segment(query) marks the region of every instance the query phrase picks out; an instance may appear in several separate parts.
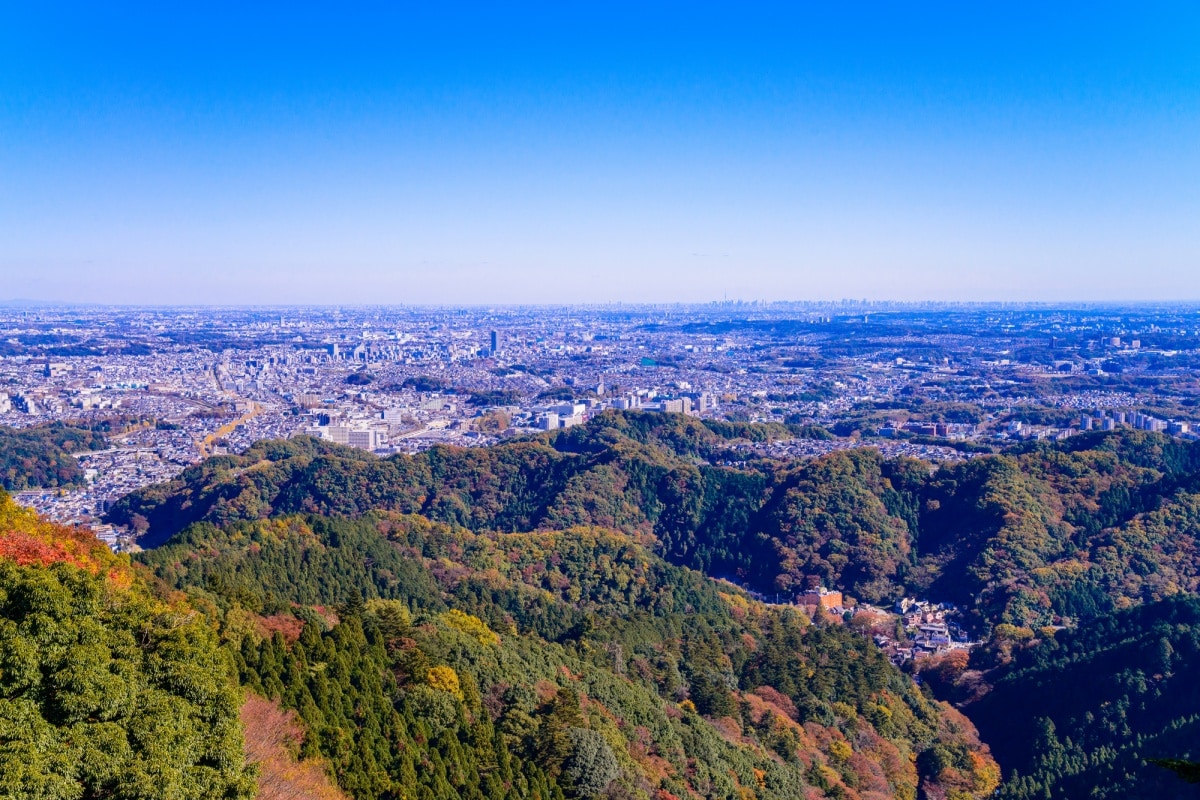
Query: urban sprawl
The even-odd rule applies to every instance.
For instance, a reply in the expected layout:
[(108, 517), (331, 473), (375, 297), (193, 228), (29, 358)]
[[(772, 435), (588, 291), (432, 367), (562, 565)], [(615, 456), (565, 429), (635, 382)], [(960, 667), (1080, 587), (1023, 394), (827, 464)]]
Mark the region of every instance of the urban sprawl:
[[(109, 308), (9, 307), (0, 311), (0, 425), (19, 430), (57, 422), (94, 427), (103, 421), (106, 447), (73, 453), (85, 474), (81, 485), (16, 491), (18, 501), (55, 520), (89, 526), (114, 547), (132, 547), (131, 533), (102, 522), (108, 506), (126, 493), (165, 480), (209, 456), (240, 452), (258, 440), (311, 435), (385, 456), (443, 446), (484, 447), (503, 440), (579, 425), (608, 410), (686, 414), (713, 421), (775, 423), (775, 435), (737, 442), (730, 450), (748, 458), (805, 459), (843, 448), (869, 447), (935, 462), (962, 459), (1017, 441), (1051, 439), (1128, 426), (1194, 439), (1200, 418), (1194, 374), (1200, 363), (1200, 309), (1184, 306), (1054, 308), (1049, 306), (915, 305), (845, 301), (836, 303), (717, 303), (706, 305), (491, 308)], [(951, 609), (911, 599), (893, 610), (844, 607), (839, 593), (815, 587), (788, 601), (847, 616), (876, 614), (888, 620), (869, 629), (895, 660), (967, 645)]]

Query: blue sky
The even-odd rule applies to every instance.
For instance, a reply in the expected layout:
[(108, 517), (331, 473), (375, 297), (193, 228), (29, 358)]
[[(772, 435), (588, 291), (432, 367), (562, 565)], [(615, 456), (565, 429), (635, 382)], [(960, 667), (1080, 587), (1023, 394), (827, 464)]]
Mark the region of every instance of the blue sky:
[(1072, 300), (1200, 299), (1200, 7), (1196, 4), (754, 3), (429, 3), (349, 9), (296, 3), (247, 11), (243, 4), (47, 4), (0, 3), (0, 298), (143, 303), (474, 303), (838, 298)]

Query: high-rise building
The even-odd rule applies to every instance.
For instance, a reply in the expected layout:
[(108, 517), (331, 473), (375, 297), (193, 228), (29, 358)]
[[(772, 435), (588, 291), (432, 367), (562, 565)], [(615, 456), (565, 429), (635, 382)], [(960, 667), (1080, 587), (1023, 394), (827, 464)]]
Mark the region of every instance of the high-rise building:
[(345, 445), (366, 450), (375, 450), (386, 446), (388, 442), (387, 431), (376, 427), (351, 427), (347, 425), (337, 425), (325, 424), (307, 428), (304, 432), (308, 435)]
[(706, 412), (714, 409), (717, 404), (715, 395), (705, 392), (692, 392), (684, 395), (691, 399), (693, 409), (698, 412)]
[(586, 411), (586, 404), (572, 401), (562, 403), (552, 406), (549, 410), (561, 417), (581, 415)]
[(490, 348), (493, 355), (500, 354), (503, 342), (501, 333), (495, 329), (490, 332)]
[(386, 445), (387, 441), (387, 433), (376, 429), (352, 429), (347, 432), (347, 444), (353, 447), (368, 450), (373, 450), (378, 449)]

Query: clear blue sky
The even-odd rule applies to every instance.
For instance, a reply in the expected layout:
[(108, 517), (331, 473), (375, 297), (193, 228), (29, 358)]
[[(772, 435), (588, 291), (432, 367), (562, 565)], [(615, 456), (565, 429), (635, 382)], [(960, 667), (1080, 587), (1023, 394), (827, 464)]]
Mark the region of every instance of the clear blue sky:
[(0, 3), (0, 298), (142, 303), (439, 303), (868, 298), (927, 299), (1200, 299), (1200, 3), (979, 3), (949, 2), (780, 4), (447, 2), (380, 7), (291, 3), (253, 11), (250, 3)]

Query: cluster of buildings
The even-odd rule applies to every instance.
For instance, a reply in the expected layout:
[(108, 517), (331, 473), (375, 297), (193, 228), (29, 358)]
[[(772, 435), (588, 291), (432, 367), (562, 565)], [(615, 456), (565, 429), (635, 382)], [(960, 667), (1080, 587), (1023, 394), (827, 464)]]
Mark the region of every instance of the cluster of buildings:
[(543, 430), (549, 430), (572, 427), (584, 423), (593, 416), (608, 409), (684, 414), (698, 417), (715, 412), (719, 406), (716, 396), (707, 392), (681, 392), (677, 391), (661, 394), (655, 389), (641, 389), (606, 398), (603, 381), (596, 388), (597, 397), (554, 403), (535, 409), (534, 427)]
[(388, 445), (388, 429), (384, 427), (361, 424), (319, 424), (300, 429), (302, 434), (344, 445), (374, 452), (386, 449)]
[(739, 442), (730, 447), (732, 451), (750, 456), (784, 460), (816, 458), (834, 452), (866, 447), (876, 449), (886, 457), (905, 457), (937, 462), (967, 460), (973, 454), (947, 446), (922, 442), (878, 440), (865, 438), (819, 439), (791, 437), (764, 442)]
[(1004, 436), (1011, 439), (1062, 440), (1074, 435), (1091, 431), (1113, 431), (1126, 428), (1164, 433), (1184, 439), (1195, 440), (1200, 439), (1200, 435), (1190, 420), (1174, 419), (1165, 420), (1142, 412), (1127, 410), (1098, 409), (1081, 413), (1071, 426), (1030, 425), (1019, 420), (1010, 421), (1004, 427)]
[(856, 623), (863, 617), (867, 619), (865, 631), (894, 664), (940, 655), (955, 650), (969, 650), (981, 643), (972, 640), (958, 622), (960, 612), (954, 605), (910, 598), (901, 599), (890, 609), (847, 600), (840, 591), (825, 588), (819, 576), (806, 576), (805, 588), (791, 597), (779, 596), (770, 597), (739, 587), (756, 599), (771, 604), (798, 607), (812, 620), (822, 619), (838, 622), (852, 620)]
[(910, 660), (943, 654), (952, 650), (970, 650), (977, 645), (957, 623), (958, 609), (950, 603), (934, 603), (913, 598), (904, 598), (896, 603), (893, 612), (896, 618), (895, 633), (875, 633), (872, 638), (894, 664), (898, 665)]
[(1086, 413), (1080, 416), (1078, 426), (1080, 431), (1098, 430), (1111, 431), (1123, 426), (1149, 431), (1164, 432), (1180, 436), (1189, 436), (1193, 433), (1190, 421), (1184, 420), (1164, 420), (1151, 415), (1133, 411), (1114, 411), (1100, 410), (1090, 414)]
[[(1186, 398), (1200, 392), (1200, 313), (1182, 307), (1066, 310), (1034, 306), (911, 305), (841, 301), (829, 303), (460, 308), (12, 308), (0, 310), (0, 425), (23, 427), (65, 420), (89, 423), (118, 416), (133, 423), (112, 440), (114, 454), (88, 489), (35, 501), (60, 519), (92, 515), (118, 495), (217, 453), (239, 452), (258, 440), (306, 434), (382, 454), (419, 451), (436, 445), (487, 446), (509, 437), (574, 426), (609, 408), (826, 428), (835, 439), (797, 438), (739, 445), (750, 455), (804, 459), (845, 447), (866, 446), (926, 459), (963, 458), (967, 443), (1064, 436), (1085, 428), (1136, 427), (1193, 437), (1194, 420), (1182, 402), (1160, 419), (1135, 412), (1167, 397)], [(1016, 407), (1075, 412), (1070, 421), (1026, 423), (1012, 417)], [(953, 412), (968, 407), (979, 412), (963, 420)]]

